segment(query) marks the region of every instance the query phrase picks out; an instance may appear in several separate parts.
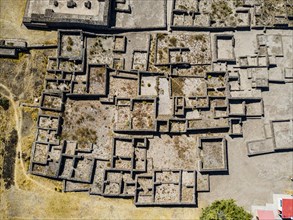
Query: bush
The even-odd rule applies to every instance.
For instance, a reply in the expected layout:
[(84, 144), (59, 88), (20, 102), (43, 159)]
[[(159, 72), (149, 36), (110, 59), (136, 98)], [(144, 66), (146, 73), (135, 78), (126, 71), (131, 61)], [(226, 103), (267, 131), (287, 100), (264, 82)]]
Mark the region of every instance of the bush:
[(158, 33), (157, 36), (158, 40), (163, 40), (167, 35), (168, 34)]
[(73, 46), (74, 43), (71, 37), (68, 37), (68, 44), (71, 46)]
[(175, 37), (171, 37), (173, 38), (169, 38), (171, 39), (169, 40), (171, 44), (171, 46), (174, 46), (175, 47), (177, 43), (177, 39)]
[(194, 40), (201, 41), (203, 41), (205, 38), (206, 37), (202, 34), (198, 34), (193, 36)]
[(8, 110), (9, 108), (9, 100), (1, 96), (0, 97), (0, 106), (2, 106), (4, 110)]
[(72, 51), (72, 47), (71, 46), (67, 46), (66, 49), (68, 52)]
[(221, 220), (233, 220), (235, 219), (248, 220), (252, 219), (252, 215), (244, 210), (242, 207), (237, 206), (237, 205), (233, 199), (228, 199), (230, 200), (217, 200), (214, 202), (209, 206), (203, 209), (202, 215), (200, 217), (201, 220), (212, 220), (216, 219)]

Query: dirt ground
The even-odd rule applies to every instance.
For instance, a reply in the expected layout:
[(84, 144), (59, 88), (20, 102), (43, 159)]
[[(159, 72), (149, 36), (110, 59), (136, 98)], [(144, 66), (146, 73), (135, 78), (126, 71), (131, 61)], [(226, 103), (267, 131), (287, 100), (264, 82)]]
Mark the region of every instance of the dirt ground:
[(26, 0), (0, 0), (0, 38), (21, 38), (29, 42), (29, 44), (46, 43), (51, 43), (56, 42), (57, 32), (55, 31), (42, 31), (28, 30), (22, 23), (22, 18), (25, 10)]
[(292, 104), (293, 100), (293, 85), (289, 83), (281, 87), (277, 84), (270, 84), (269, 91), (264, 92), (262, 96), (264, 100), (265, 112), (266, 117), (263, 119), (257, 119), (245, 121), (243, 127), (244, 139), (240, 138), (228, 139), (228, 157), (229, 175), (225, 176), (218, 175), (210, 176), (210, 186), (212, 190), (208, 193), (199, 194), (199, 201), (204, 200), (211, 203), (216, 198), (220, 199), (227, 198), (232, 198), (236, 200), (239, 205), (244, 206), (247, 210), (251, 210), (251, 205), (263, 205), (273, 202), (273, 193), (279, 194), (284, 193), (292, 194), (293, 185), (290, 179), (293, 175), (293, 152), (282, 152), (263, 155), (252, 157), (247, 157), (246, 141), (250, 141), (258, 139), (262, 139), (266, 136), (263, 126), (264, 121), (291, 118), (293, 114)]
[(60, 193), (43, 190), (37, 187), (30, 191), (13, 188), (8, 191), (4, 192), (1, 197), (0, 213), (10, 219), (22, 218), (21, 219), (27, 218), (34, 219), (50, 218), (81, 219), (198, 219), (198, 209), (184, 208), (169, 209), (167, 208), (136, 208), (131, 200), (108, 199), (96, 196), (90, 196), (86, 193)]
[[(215, 198), (220, 199), (232, 198), (236, 200), (239, 205), (244, 206), (245, 209), (249, 211), (251, 209), (251, 205), (263, 205), (273, 202), (273, 193), (289, 193), (292, 188), (292, 183), (290, 180), (293, 168), (293, 152), (276, 153), (253, 157), (248, 157), (245, 145), (241, 139), (235, 139), (233, 140), (229, 140), (228, 155), (229, 175), (225, 176), (218, 175), (210, 176), (210, 186), (212, 190), (208, 193), (199, 194), (199, 201), (204, 200), (211, 203)], [(255, 122), (251, 122), (250, 125), (244, 125), (251, 128)], [(255, 132), (256, 129), (252, 129), (251, 133)]]

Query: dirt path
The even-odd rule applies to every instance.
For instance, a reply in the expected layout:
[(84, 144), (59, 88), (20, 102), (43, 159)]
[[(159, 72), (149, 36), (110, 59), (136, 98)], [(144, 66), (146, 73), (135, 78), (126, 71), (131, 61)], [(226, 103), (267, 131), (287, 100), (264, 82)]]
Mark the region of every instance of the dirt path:
[[(18, 139), (16, 152), (17, 152), (15, 160), (16, 161), (15, 165), (14, 174), (14, 183), (16, 188), (19, 189), (18, 181), (17, 180), (18, 176), (17, 163), (19, 161), (21, 166), (22, 172), (22, 173), (26, 179), (32, 182), (38, 186), (50, 191), (55, 191), (41, 184), (27, 175), (26, 170), (22, 156), (22, 113), (18, 106), (19, 106), (19, 102), (14, 101), (14, 95), (9, 89), (9, 88), (1, 83), (0, 82), (0, 87), (4, 89), (9, 95), (1, 94), (1, 95), (9, 100), (12, 106), (14, 111), (15, 123), (15, 130), (17, 131)], [(20, 158), (18, 158), (18, 155), (20, 155)]]

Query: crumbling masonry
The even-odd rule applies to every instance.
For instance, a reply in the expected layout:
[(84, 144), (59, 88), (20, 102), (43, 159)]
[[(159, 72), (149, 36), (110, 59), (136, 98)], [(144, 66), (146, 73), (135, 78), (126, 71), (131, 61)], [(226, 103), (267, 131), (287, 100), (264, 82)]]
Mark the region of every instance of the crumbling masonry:
[[(152, 23), (142, 26), (132, 26), (128, 23), (136, 13), (141, 13), (134, 1), (85, 1), (73, 0), (64, 5), (64, 0), (50, 1), (39, 8), (36, 0), (29, 0), (27, 6), (23, 23), (29, 27), (50, 28), (69, 27), (113, 31), (115, 34), (100, 34), (79, 29), (58, 29), (58, 41), (56, 57), (49, 57), (45, 87), (41, 97), (36, 137), (32, 149), (30, 173), (64, 182), (63, 191), (68, 192), (86, 191), (90, 194), (108, 197), (133, 198), (135, 206), (198, 206), (197, 194), (210, 191), (209, 175), (229, 175), (228, 152), (230, 138), (240, 138), (244, 135), (243, 124), (250, 120), (263, 118), (266, 113), (262, 93), (269, 90), (271, 84), (277, 83), (281, 86), (293, 81), (293, 65), (282, 61), (293, 55), (283, 46), (291, 44), (287, 37), (277, 34), (267, 34), (265, 29), (284, 28), (292, 27), (292, 1), (283, 1), (283, 9), (276, 7), (275, 12), (268, 15), (269, 5), (264, 1), (242, 1), (173, 0), (171, 22), (172, 33), (163, 32), (133, 33), (116, 34), (122, 30), (145, 30), (166, 29), (166, 1), (158, 1), (158, 8), (162, 7), (157, 26)], [(263, 122), (266, 138), (247, 142), (248, 155), (251, 156), (285, 150), (292, 150), (292, 118)], [(256, 43), (253, 53), (238, 53), (240, 39), (235, 30), (254, 30), (258, 33), (253, 35)], [(28, 47), (22, 43), (13, 45), (7, 41), (0, 41), (0, 51), (3, 55), (16, 56), (15, 50)], [(83, 10), (88, 11), (88, 15), (79, 15)], [(205, 32), (186, 32), (200, 30)], [(116, 18), (113, 26), (112, 18)]]

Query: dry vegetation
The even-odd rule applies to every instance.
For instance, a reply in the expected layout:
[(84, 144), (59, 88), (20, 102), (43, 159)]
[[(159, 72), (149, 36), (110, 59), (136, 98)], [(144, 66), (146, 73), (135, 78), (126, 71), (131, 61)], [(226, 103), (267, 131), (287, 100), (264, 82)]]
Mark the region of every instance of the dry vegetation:
[[(32, 51), (31, 54), (21, 54), (19, 60), (5, 59), (0, 59), (0, 82), (11, 92), (16, 106), (20, 103), (33, 103), (35, 98), (39, 97), (43, 88), (44, 78), (46, 73), (47, 59), (52, 52), (53, 51)], [(5, 170), (2, 181), (10, 182), (6, 186), (6, 188), (14, 184), (13, 175), (14, 177), (14, 158), (16, 154), (16, 146), (18, 138), (17, 132), (14, 130), (15, 124), (14, 110), (11, 106), (11, 102), (8, 106), (7, 101), (1, 96), (2, 107), (0, 107), (0, 119), (1, 123), (0, 134), (1, 157), (0, 162), (1, 167)], [(23, 136), (23, 151), (22, 155), (16, 155), (22, 157), (26, 168), (28, 167), (30, 156), (31, 145), (34, 139), (35, 125), (37, 114), (37, 109), (24, 108), (19, 118), (22, 122), (22, 128), (21, 132)], [(11, 95), (4, 89), (1, 89), (0, 93), (9, 96)]]
[(218, 26), (224, 25), (227, 26), (234, 26), (236, 25), (234, 12), (229, 3), (229, 1), (220, 0), (222, 1), (213, 2), (212, 6), (211, 19), (215, 21), (217, 27)]
[(171, 81), (172, 92), (173, 96), (184, 96), (183, 88), (184, 84), (184, 80), (185, 82), (184, 78), (172, 78)]
[(52, 55), (54, 51), (50, 50), (43, 51), (37, 50), (39, 51), (31, 51), (31, 54), (22, 54), (19, 60), (5, 59), (0, 59), (0, 82), (7, 86), (11, 90), (15, 96), (19, 101), (28, 103), (32, 103), (36, 97), (39, 97), (43, 89), (46, 72), (48, 56)]
[(133, 128), (136, 129), (152, 129), (154, 125), (154, 120), (153, 116), (154, 110), (154, 103), (148, 102), (140, 102), (134, 104), (134, 107), (132, 115), (133, 121)]
[[(266, 0), (261, 8), (262, 15), (256, 17), (256, 21), (257, 25), (263, 25), (270, 26), (274, 24), (274, 17), (278, 15), (285, 15), (286, 13), (285, 1), (283, 0)], [(292, 6), (291, 9), (292, 11)]]
[(0, 107), (0, 161), (0, 193), (4, 191), (5, 189), (10, 188), (13, 183), (13, 173), (9, 173), (12, 171), (10, 166), (14, 164), (14, 159), (13, 155), (15, 152), (15, 145), (11, 144), (12, 138), (17, 139), (17, 135), (15, 138), (15, 132), (14, 128), (15, 124), (14, 119), (14, 113), (12, 108), (9, 108), (5, 110), (1, 105)]

